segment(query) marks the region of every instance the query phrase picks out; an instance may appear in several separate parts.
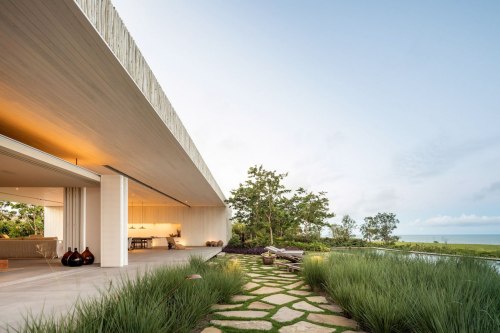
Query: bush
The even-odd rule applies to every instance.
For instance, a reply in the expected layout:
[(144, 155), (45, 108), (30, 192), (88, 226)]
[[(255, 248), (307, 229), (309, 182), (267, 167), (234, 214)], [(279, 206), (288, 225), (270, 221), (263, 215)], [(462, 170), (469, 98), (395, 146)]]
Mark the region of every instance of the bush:
[(328, 294), (337, 302), (355, 319), (371, 332), (497, 332), (500, 325), (500, 276), (491, 265), (482, 260), (474, 260), (470, 258), (442, 258), (434, 260), (391, 254), (382, 255), (372, 254), (335, 253), (330, 255), (330, 259), (324, 263), (325, 271), (311, 264), (304, 265), (303, 276), (311, 280), (311, 284), (324, 286)]
[[(218, 302), (226, 302), (232, 294), (241, 292), (243, 282), (241, 270), (226, 260), (217, 260), (208, 264), (199, 258), (192, 258), (189, 265), (172, 269), (167, 267), (148, 272), (134, 280), (124, 278), (119, 287), (111, 287), (102, 293), (101, 297), (96, 298), (77, 304), (74, 309), (66, 316), (61, 318), (49, 317), (26, 318), (25, 326), (16, 332), (118, 332), (191, 332), (198, 322), (209, 313), (211, 305)], [(202, 279), (185, 279), (190, 274), (200, 274)]]
[(256, 247), (252, 248), (236, 247), (227, 246), (222, 249), (223, 252), (230, 253), (240, 254), (255, 255), (259, 255), (268, 251), (263, 247)]
[(240, 235), (233, 233), (231, 238), (228, 243), (228, 246), (236, 247), (241, 245)]
[(311, 251), (326, 252), (330, 251), (330, 247), (329, 247), (321, 242), (317, 241), (312, 242), (308, 242), (286, 241), (281, 241), (276, 245), (279, 247), (291, 248), (304, 250), (305, 251)]

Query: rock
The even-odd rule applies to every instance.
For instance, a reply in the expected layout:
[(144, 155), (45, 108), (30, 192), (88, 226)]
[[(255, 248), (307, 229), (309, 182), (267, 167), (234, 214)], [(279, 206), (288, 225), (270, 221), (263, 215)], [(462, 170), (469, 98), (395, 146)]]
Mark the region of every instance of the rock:
[(272, 325), (270, 322), (266, 321), (257, 320), (247, 321), (225, 320), (211, 320), (210, 323), (216, 325), (220, 326), (236, 328), (236, 329), (261, 330), (268, 331), (272, 329)]
[(282, 307), (272, 316), (272, 320), (273, 319), (280, 322), (284, 322), (291, 321), (303, 315), (304, 313), (300, 311), (294, 310), (287, 307)]
[(216, 312), (215, 314), (227, 317), (232, 317), (251, 318), (261, 318), (267, 315), (269, 313), (265, 311), (244, 310), (240, 310), (242, 311), (228, 311)]
[(270, 294), (282, 291), (284, 290), (281, 288), (273, 287), (269, 287), (265, 286), (267, 287), (262, 287), (258, 289), (251, 292), (253, 294), (259, 295)]
[(319, 314), (312, 313), (308, 315), (307, 319), (314, 322), (321, 323), (325, 323), (331, 325), (347, 327), (356, 329), (358, 327), (358, 323), (356, 321), (340, 316), (335, 315)]
[(264, 285), (273, 287), (282, 286), (280, 283), (266, 282), (268, 283), (264, 283)]
[(262, 301), (273, 304), (280, 305), (294, 301), (298, 299), (297, 297), (292, 296), (284, 294), (276, 294), (274, 295), (268, 296), (262, 299)]
[(279, 333), (328, 333), (335, 332), (335, 329), (317, 325), (308, 322), (302, 321), (301, 321), (289, 326), (285, 326), (279, 329)]
[(302, 301), (292, 305), (293, 308), (310, 312), (324, 312), (324, 310), (310, 304), (304, 301)]

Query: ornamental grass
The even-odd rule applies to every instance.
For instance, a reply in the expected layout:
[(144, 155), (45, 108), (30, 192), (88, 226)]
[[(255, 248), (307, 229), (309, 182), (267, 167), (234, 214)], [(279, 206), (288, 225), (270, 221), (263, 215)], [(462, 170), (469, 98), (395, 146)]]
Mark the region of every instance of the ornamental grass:
[[(236, 265), (228, 260), (218, 259), (207, 263), (200, 258), (191, 258), (189, 264), (181, 267), (173, 268), (162, 268), (150, 271), (133, 280), (126, 277), (115, 287), (111, 286), (106, 290), (102, 291), (100, 296), (76, 304), (74, 308), (64, 316), (58, 317), (41, 315), (36, 317), (26, 316), (24, 327), (18, 329), (10, 328), (10, 332), (34, 333), (39, 332), (67, 333), (101, 332), (145, 333), (158, 332), (190, 332), (210, 312), (210, 308), (213, 304), (228, 301), (231, 296), (241, 291), (244, 282), (242, 272)], [(201, 279), (195, 276), (201, 274)]]
[(337, 302), (343, 309), (366, 329), (373, 333), (406, 332), (438, 333), (469, 332), (500, 332), (500, 274), (487, 262), (470, 258), (444, 258), (434, 259), (397, 255), (337, 253), (330, 255), (329, 260), (321, 261), (305, 260), (303, 275), (310, 286), (323, 288), (331, 298)]

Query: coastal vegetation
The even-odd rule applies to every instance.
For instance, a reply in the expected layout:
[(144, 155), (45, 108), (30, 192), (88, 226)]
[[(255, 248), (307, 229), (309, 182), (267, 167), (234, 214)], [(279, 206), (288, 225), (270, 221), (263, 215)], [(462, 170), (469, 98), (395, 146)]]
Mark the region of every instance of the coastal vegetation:
[(500, 275), (494, 268), (483, 261), (470, 258), (440, 258), (436, 260), (421, 258), (412, 258), (402, 255), (382, 255), (374, 253), (355, 254), (351, 253), (332, 253), (327, 256), (311, 256), (304, 261), (303, 275), (306, 282), (314, 288), (322, 289), (350, 315), (372, 333), (407, 332), (497, 332), (500, 325)]
[(121, 284), (115, 286), (110, 283), (109, 288), (102, 291), (100, 297), (77, 303), (75, 307), (62, 317), (58, 318), (52, 316), (26, 317), (25, 326), (19, 329), (11, 328), (10, 332), (34, 333), (39, 332), (67, 332), (71, 333), (84, 332), (190, 332), (210, 311), (210, 307), (216, 303), (228, 302), (232, 295), (241, 292), (244, 281), (242, 271), (237, 261), (219, 259), (206, 262), (200, 258), (191, 258), (189, 264), (181, 267), (173, 268), (161, 268), (147, 272), (136, 279), (123, 278)]
[(470, 256), (479, 257), (500, 258), (500, 245), (476, 244), (456, 244), (434, 243), (406, 242), (397, 242), (393, 244), (373, 243), (372, 246), (378, 247), (382, 247), (399, 250), (406, 251), (427, 252), (432, 253), (456, 255)]
[[(260, 166), (249, 167), (247, 180), (237, 188), (231, 191), (231, 195), (226, 202), (233, 210), (232, 220), (235, 224), (233, 226), (234, 235), (230, 244), (234, 246), (247, 247), (252, 247), (264, 245), (282, 244), (286, 242), (306, 243), (319, 240), (322, 228), (328, 226), (327, 220), (335, 215), (329, 209), (329, 202), (325, 192), (316, 193), (300, 188), (292, 190), (283, 185), (288, 173), (279, 173), (267, 170)], [(308, 242), (301, 242), (305, 238)]]

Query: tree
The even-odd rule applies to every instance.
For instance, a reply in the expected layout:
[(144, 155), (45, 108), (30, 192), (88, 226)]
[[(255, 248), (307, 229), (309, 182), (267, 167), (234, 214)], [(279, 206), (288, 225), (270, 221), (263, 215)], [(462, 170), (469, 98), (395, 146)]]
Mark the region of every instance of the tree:
[(392, 213), (378, 213), (375, 217), (376, 222), (378, 226), (378, 238), (385, 243), (392, 243), (398, 240), (400, 238), (391, 234), (397, 227), (398, 222), (400, 221), (396, 219), (396, 215)]
[(226, 202), (235, 210), (235, 214), (233, 218), (249, 226), (255, 234), (264, 227), (268, 230), (270, 243), (274, 245), (274, 238), (273, 233), (278, 223), (278, 218), (282, 213), (282, 207), (284, 203), (284, 195), (291, 191), (286, 189), (282, 183), (287, 174), (279, 174), (274, 171), (267, 171), (261, 166), (253, 166), (248, 171), (248, 179), (235, 190), (231, 191), (231, 197)]
[(329, 226), (332, 236), (332, 238), (338, 238), (339, 236), (340, 225), (338, 224), (330, 224)]
[(370, 243), (373, 239), (382, 241), (385, 243), (391, 243), (398, 240), (400, 238), (391, 234), (396, 229), (399, 222), (395, 214), (391, 213), (377, 213), (376, 217), (365, 217), (365, 223), (361, 226), (361, 230), (364, 239), (367, 239)]
[(43, 207), (29, 204), (11, 202), (7, 201), (0, 201), (0, 233), (8, 234), (11, 237), (20, 237), (35, 234), (42, 234), (44, 228), (43, 224), (44, 218), (43, 211)]
[(346, 241), (353, 237), (354, 235), (354, 229), (356, 226), (356, 221), (349, 216), (350, 215), (344, 215), (342, 219), (341, 224), (337, 229), (334, 238), (338, 239), (342, 241)]
[(365, 223), (361, 225), (360, 230), (364, 239), (370, 242), (374, 239), (375, 239), (378, 234), (378, 225), (377, 225), (375, 220), (371, 217), (365, 217), (364, 219)]
[(303, 233), (307, 236), (319, 239), (322, 227), (327, 226), (326, 220), (335, 216), (334, 214), (329, 212), (329, 201), (325, 192), (319, 192), (318, 194), (311, 192), (307, 192), (304, 188), (299, 188), (294, 196), (294, 200), (296, 204), (296, 215), (302, 229)]
[(274, 244), (275, 236), (292, 238), (298, 234), (300, 230), (309, 235), (319, 235), (321, 228), (326, 225), (325, 219), (335, 216), (329, 212), (329, 202), (325, 192), (313, 193), (300, 188), (292, 194), (282, 183), (287, 173), (280, 174), (275, 171), (267, 171), (261, 166), (255, 166), (248, 169), (248, 178), (244, 183), (240, 183), (238, 188), (231, 191), (231, 197), (225, 201), (235, 211), (232, 219), (244, 224), (249, 237), (268, 237), (270, 243)]

